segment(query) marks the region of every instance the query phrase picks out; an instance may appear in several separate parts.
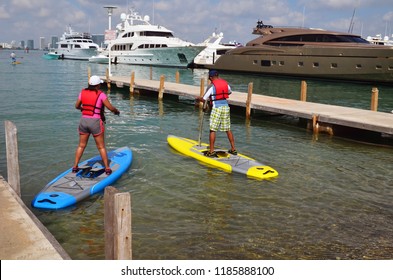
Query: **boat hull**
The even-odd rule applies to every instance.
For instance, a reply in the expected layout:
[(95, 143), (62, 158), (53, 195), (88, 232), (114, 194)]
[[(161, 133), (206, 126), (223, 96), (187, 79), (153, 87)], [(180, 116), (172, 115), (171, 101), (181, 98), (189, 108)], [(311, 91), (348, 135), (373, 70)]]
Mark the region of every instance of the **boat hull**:
[(182, 47), (153, 48), (147, 49), (137, 49), (129, 51), (111, 51), (111, 58), (114, 63), (122, 64), (139, 65), (165, 66), (168, 67), (188, 67), (193, 62), (194, 58), (205, 48), (201, 46), (186, 46)]
[(95, 49), (71, 49), (73, 50), (67, 49), (56, 49), (56, 51), (59, 55), (59, 59), (81, 60), (86, 60), (86, 61), (93, 56), (96, 56), (97, 54), (97, 50)]

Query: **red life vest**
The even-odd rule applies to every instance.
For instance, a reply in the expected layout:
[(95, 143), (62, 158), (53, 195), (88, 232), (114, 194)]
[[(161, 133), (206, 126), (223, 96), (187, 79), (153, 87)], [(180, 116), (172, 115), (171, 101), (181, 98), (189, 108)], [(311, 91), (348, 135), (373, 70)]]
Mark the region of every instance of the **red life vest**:
[(228, 98), (229, 96), (228, 88), (228, 84), (225, 80), (221, 79), (216, 79), (212, 81), (212, 82), (215, 88), (214, 100), (224, 100)]
[(97, 102), (101, 92), (95, 91), (96, 90), (83, 89), (81, 93), (82, 109), (82, 114), (85, 115), (92, 116), (95, 114), (100, 114), (101, 110), (101, 107), (97, 107)]

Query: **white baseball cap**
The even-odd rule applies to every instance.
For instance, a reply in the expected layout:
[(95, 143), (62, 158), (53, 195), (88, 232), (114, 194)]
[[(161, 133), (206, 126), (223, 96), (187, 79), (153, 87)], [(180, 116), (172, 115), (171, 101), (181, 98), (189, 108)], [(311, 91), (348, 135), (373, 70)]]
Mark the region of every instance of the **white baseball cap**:
[(96, 85), (103, 83), (103, 79), (102, 81), (99, 76), (93, 75), (95, 76), (91, 76), (89, 80), (89, 85), (95, 86)]

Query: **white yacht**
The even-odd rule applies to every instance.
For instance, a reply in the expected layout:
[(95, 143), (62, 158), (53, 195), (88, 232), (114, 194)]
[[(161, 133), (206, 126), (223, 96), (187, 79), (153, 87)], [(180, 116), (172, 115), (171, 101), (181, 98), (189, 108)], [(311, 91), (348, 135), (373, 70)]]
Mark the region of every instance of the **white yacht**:
[(87, 60), (91, 57), (97, 55), (97, 51), (99, 47), (97, 44), (93, 42), (89, 33), (82, 33), (76, 32), (72, 30), (71, 26), (68, 26), (66, 31), (62, 36), (57, 44), (58, 45), (54, 52), (59, 55), (59, 59)]
[(223, 32), (218, 33), (214, 33), (210, 36), (203, 42), (197, 45), (200, 46), (205, 46), (205, 49), (200, 52), (194, 59), (194, 66), (198, 68), (202, 68), (209, 65), (213, 65), (217, 59), (228, 51), (241, 45), (235, 42), (230, 42), (225, 44), (221, 42), (223, 38)]
[(193, 43), (187, 42), (175, 37), (172, 31), (160, 25), (156, 25), (150, 24), (148, 16), (142, 17), (131, 8), (129, 14), (121, 13), (121, 22), (116, 27), (116, 39), (109, 41), (108, 48), (99, 54), (109, 57), (109, 46), (110, 48), (110, 55), (112, 63), (125, 64), (150, 65), (159, 66), (182, 67), (187, 67), (192, 63), (195, 56), (205, 48), (204, 46), (197, 46)]
[(369, 36), (365, 39), (368, 41), (373, 44), (380, 45), (382, 45), (393, 46), (393, 40), (391, 40), (390, 41), (389, 36), (384, 36), (383, 39), (381, 34), (377, 34), (376, 36)]

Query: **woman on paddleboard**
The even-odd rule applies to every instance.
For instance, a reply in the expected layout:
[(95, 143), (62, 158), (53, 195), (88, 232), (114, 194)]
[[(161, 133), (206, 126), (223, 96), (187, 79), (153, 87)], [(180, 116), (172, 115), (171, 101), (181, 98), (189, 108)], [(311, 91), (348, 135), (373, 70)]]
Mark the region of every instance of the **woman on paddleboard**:
[(93, 135), (96, 145), (105, 166), (105, 173), (109, 176), (112, 172), (108, 161), (107, 150), (106, 152), (104, 132), (105, 130), (104, 123), (105, 119), (103, 114), (105, 107), (107, 108), (116, 115), (120, 115), (120, 111), (111, 104), (104, 92), (100, 91), (100, 86), (103, 81), (97, 76), (91, 76), (89, 80), (89, 86), (81, 91), (75, 104), (75, 108), (82, 111), (82, 116), (81, 116), (78, 129), (79, 133), (79, 144), (76, 150), (75, 157), (75, 161), (72, 170), (75, 173), (79, 171), (78, 164), (82, 156), (87, 145), (90, 134)]
[(206, 156), (211, 157), (217, 157), (214, 147), (216, 136), (216, 132), (219, 129), (226, 132), (226, 133), (232, 149), (227, 152), (237, 156), (237, 150), (236, 152), (234, 137), (230, 128), (230, 109), (228, 104), (227, 99), (231, 93), (231, 89), (227, 82), (223, 79), (220, 79), (216, 70), (209, 70), (209, 79), (211, 82), (211, 86), (207, 88), (207, 89), (203, 97), (197, 99), (201, 102), (210, 101), (212, 105), (212, 110), (210, 116), (210, 130), (209, 139), (210, 145), (209, 150), (206, 154)]

